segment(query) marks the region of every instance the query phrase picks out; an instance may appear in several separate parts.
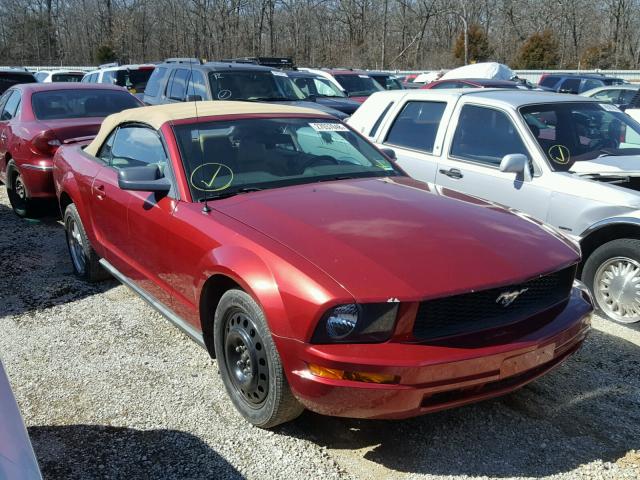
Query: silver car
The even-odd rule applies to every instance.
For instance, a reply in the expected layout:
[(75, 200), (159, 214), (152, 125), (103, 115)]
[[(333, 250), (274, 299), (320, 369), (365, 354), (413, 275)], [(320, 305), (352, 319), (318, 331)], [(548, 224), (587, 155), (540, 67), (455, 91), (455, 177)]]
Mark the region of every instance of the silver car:
[(619, 322), (630, 323), (640, 321), (640, 124), (609, 103), (577, 96), (533, 91), (509, 90), (470, 89), (381, 92), (372, 95), (347, 122), (381, 147), (391, 147), (400, 166), (417, 179), (486, 199), (518, 210), (549, 224), (581, 244), (584, 259), (578, 275), (592, 290), (599, 313)]

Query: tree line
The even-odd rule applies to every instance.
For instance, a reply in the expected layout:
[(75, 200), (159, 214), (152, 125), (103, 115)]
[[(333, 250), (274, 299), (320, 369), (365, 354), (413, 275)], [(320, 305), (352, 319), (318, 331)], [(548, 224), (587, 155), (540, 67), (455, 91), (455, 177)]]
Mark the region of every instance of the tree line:
[(598, 68), (635, 69), (640, 67), (640, 0), (459, 0), (1, 0), (0, 9), (0, 65), (87, 65), (111, 61), (135, 63), (161, 60), (170, 56), (198, 57), (211, 60), (247, 56), (292, 56), (300, 66), (343, 66), (386, 69), (425, 69), (450, 68), (468, 62), (495, 60), (517, 68)]

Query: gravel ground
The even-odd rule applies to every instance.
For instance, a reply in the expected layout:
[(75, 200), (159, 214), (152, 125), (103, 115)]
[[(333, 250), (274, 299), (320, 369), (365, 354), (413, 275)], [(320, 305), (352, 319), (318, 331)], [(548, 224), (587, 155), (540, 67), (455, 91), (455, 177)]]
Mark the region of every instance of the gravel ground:
[(0, 354), (10, 377), (45, 478), (243, 478), (261, 479), (404, 478), (640, 478), (640, 330), (595, 319), (593, 332), (581, 352), (546, 377), (502, 399), (404, 421), (361, 421), (323, 417), (307, 412), (297, 420), (270, 432), (251, 427), (236, 413), (226, 395), (214, 360), (126, 288), (112, 280), (92, 287), (73, 278), (61, 226), (54, 218), (27, 222), (12, 215), (3, 187), (0, 196)]

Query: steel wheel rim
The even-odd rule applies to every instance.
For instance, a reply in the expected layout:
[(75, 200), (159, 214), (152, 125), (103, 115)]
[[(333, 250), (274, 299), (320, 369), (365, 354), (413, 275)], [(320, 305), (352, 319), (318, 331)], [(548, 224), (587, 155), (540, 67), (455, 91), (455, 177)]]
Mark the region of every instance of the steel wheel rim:
[(85, 267), (85, 261), (83, 244), (82, 239), (78, 225), (74, 219), (70, 219), (68, 224), (67, 235), (68, 243), (71, 256), (74, 267), (78, 273), (84, 273)]
[(606, 261), (597, 269), (594, 279), (594, 295), (599, 307), (609, 316), (620, 323), (632, 323), (640, 321), (640, 263), (633, 259), (626, 257), (614, 257)]
[(257, 409), (266, 399), (269, 391), (269, 378), (268, 363), (264, 343), (255, 325), (249, 316), (243, 311), (236, 310), (228, 314), (225, 329), (224, 347), (225, 355), (225, 366), (233, 387), (249, 406)]

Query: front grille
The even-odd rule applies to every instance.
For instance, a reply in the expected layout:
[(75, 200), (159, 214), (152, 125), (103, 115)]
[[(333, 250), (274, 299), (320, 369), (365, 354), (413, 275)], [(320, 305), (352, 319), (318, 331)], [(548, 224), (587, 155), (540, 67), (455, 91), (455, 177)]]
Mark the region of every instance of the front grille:
[[(418, 340), (428, 340), (470, 333), (511, 325), (544, 311), (567, 299), (570, 293), (575, 273), (575, 266), (546, 275), (518, 284), (421, 302), (417, 313), (413, 334)], [(509, 298), (508, 293), (522, 292)], [(511, 303), (505, 305), (511, 299)]]

